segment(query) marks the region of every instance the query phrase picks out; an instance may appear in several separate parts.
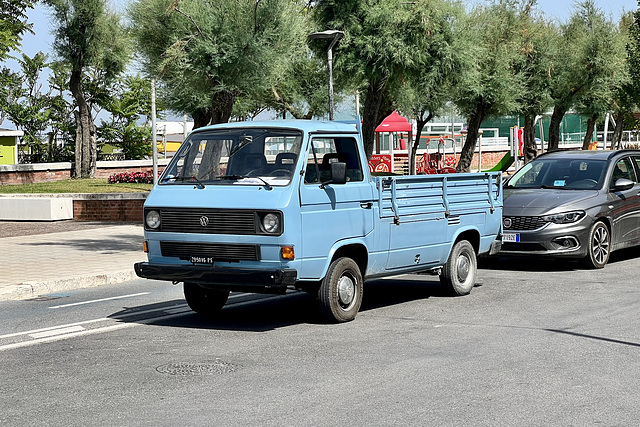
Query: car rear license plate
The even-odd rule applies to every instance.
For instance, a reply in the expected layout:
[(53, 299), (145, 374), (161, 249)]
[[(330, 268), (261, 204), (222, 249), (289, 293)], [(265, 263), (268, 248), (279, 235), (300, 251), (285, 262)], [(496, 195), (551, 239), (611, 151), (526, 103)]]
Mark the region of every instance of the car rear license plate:
[(191, 263), (196, 264), (207, 264), (211, 265), (214, 264), (214, 258), (210, 257), (195, 256), (191, 256), (190, 261)]
[(502, 236), (502, 242), (520, 242), (520, 234), (518, 233), (504, 233)]

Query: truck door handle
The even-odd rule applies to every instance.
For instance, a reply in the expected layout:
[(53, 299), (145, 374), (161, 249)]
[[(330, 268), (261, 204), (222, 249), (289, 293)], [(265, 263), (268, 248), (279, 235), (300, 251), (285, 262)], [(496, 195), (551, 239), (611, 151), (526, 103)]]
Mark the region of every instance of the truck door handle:
[(373, 205), (373, 202), (369, 201), (364, 201), (366, 202), (360, 202), (360, 204), (361, 208), (366, 209), (371, 209)]

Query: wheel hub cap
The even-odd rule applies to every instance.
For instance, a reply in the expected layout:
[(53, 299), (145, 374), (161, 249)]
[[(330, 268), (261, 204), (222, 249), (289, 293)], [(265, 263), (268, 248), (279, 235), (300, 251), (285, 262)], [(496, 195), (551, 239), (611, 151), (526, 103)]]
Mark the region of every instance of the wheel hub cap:
[(460, 256), (457, 261), (457, 275), (460, 282), (464, 282), (467, 278), (469, 274), (470, 270), (470, 263), (469, 259), (465, 256)]
[(341, 305), (346, 306), (350, 305), (354, 298), (355, 294), (355, 285), (353, 281), (348, 277), (344, 276), (339, 279), (337, 290), (338, 290), (338, 297), (340, 301)]

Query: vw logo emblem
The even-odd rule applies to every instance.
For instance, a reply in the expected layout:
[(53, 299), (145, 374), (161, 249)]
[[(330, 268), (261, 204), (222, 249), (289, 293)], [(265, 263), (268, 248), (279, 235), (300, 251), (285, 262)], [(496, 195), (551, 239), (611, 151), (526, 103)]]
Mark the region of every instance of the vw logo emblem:
[(503, 223), (504, 227), (508, 229), (509, 228), (511, 228), (512, 224), (512, 220), (509, 218), (504, 218)]
[(202, 227), (206, 227), (209, 223), (209, 218), (206, 216), (201, 216), (199, 220), (200, 224)]

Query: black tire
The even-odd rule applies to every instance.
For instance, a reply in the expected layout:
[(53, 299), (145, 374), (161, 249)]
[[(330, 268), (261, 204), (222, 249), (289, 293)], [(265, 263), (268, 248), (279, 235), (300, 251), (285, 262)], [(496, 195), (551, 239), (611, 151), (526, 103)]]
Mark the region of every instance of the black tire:
[(474, 286), (476, 281), (477, 265), (477, 260), (475, 251), (472, 245), (466, 240), (461, 240), (454, 245), (447, 261), (443, 267), (440, 277), (440, 281), (443, 288), (453, 295), (460, 296), (469, 294)]
[(343, 257), (332, 262), (325, 277), (322, 281), (318, 293), (318, 299), (321, 313), (324, 318), (330, 321), (341, 323), (353, 320), (356, 316), (361, 306), (363, 293), (363, 279), (358, 265), (350, 258)]
[(196, 283), (185, 282), (183, 287), (185, 299), (189, 307), (196, 313), (206, 316), (213, 316), (218, 314), (227, 301), (230, 292), (221, 290), (207, 289), (202, 287)]
[(595, 269), (601, 269), (607, 264), (610, 255), (611, 235), (607, 225), (601, 221), (597, 221), (592, 227), (589, 234), (588, 245), (588, 252), (586, 256), (583, 260), (583, 264), (588, 268)]

